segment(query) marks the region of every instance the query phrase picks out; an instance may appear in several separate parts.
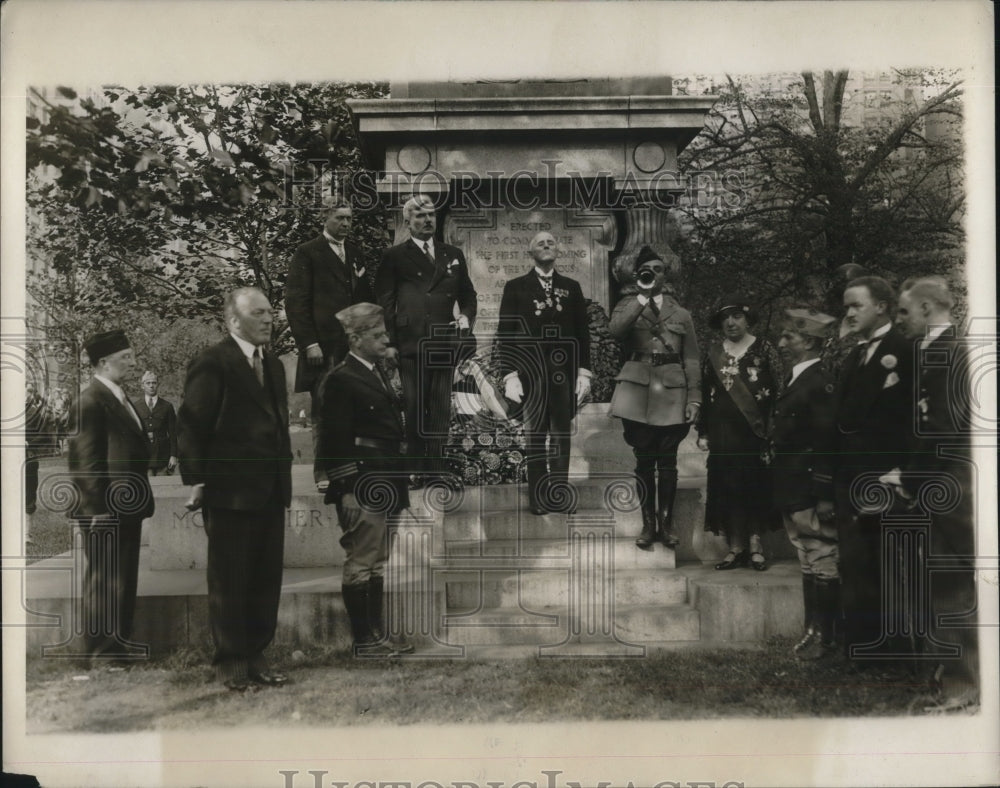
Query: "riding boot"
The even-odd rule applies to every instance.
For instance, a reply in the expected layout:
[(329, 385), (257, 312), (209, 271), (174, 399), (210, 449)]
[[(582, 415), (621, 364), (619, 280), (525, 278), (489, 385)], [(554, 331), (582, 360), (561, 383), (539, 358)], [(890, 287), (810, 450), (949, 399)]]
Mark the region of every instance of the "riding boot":
[(369, 620), (373, 639), (377, 642), (387, 646), (395, 653), (413, 653), (414, 647), (403, 640), (397, 642), (390, 639), (387, 635), (384, 623), (384, 576), (372, 576), (368, 583), (368, 596), (367, 600)]
[(797, 655), (799, 659), (809, 661), (821, 659), (835, 653), (837, 649), (835, 637), (835, 625), (839, 608), (839, 579), (815, 578), (815, 605), (818, 634)]
[(680, 540), (673, 527), (674, 515), (674, 505), (677, 491), (678, 479), (678, 473), (676, 469), (660, 471), (658, 489), (657, 493), (658, 499), (658, 538), (667, 548), (676, 548)]
[(804, 633), (800, 641), (793, 646), (793, 652), (797, 654), (810, 643), (818, 633), (815, 598), (816, 598), (816, 579), (814, 575), (802, 573), (803, 602), (804, 606)]
[(351, 626), (353, 642), (353, 649), (355, 656), (389, 656), (393, 653), (391, 649), (379, 643), (375, 638), (371, 629), (368, 597), (369, 593), (368, 582), (359, 584), (343, 585), (342, 590), (343, 601), (348, 614)]
[(655, 474), (651, 469), (636, 473), (637, 487), (643, 524), (642, 530), (635, 543), (641, 549), (647, 550), (652, 549), (653, 543), (656, 539), (656, 531), (657, 527), (655, 509)]

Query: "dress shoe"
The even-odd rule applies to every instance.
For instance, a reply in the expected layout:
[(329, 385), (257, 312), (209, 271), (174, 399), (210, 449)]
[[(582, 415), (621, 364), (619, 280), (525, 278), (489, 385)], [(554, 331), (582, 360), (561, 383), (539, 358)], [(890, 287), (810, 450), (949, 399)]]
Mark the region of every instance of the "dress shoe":
[(767, 562), (762, 552), (756, 551), (750, 553), (750, 559), (749, 563), (752, 568), (757, 571), (763, 571), (767, 569)]
[(226, 689), (235, 692), (246, 692), (250, 687), (250, 680), (246, 677), (227, 678), (223, 683)]
[(723, 560), (715, 565), (715, 570), (728, 570), (747, 565), (749, 557), (745, 549), (737, 552), (731, 550), (724, 558)]
[(353, 653), (356, 658), (388, 658), (396, 656), (399, 653), (390, 644), (383, 642), (374, 642), (370, 643), (355, 643), (353, 646)]
[(666, 547), (673, 549), (679, 544), (680, 540), (678, 535), (672, 530), (663, 531), (661, 530), (658, 535), (659, 537), (659, 541)]
[(409, 654), (414, 653), (415, 649), (412, 644), (403, 640), (395, 641), (389, 640), (388, 643), (389, 647), (397, 654)]
[(288, 676), (279, 672), (261, 671), (251, 675), (250, 679), (253, 683), (265, 686), (277, 687), (282, 686), (288, 682)]

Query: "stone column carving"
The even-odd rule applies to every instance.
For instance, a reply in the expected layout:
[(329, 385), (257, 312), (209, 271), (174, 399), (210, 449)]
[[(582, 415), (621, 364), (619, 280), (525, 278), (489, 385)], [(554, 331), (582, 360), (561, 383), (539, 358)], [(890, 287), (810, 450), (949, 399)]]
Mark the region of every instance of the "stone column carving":
[(618, 282), (623, 285), (623, 294), (634, 292), (634, 268), (636, 259), (642, 246), (649, 246), (658, 253), (675, 275), (680, 271), (680, 258), (672, 249), (669, 242), (672, 232), (671, 224), (668, 213), (665, 209), (654, 206), (633, 206), (625, 210), (626, 237), (623, 248), (616, 258), (612, 272)]

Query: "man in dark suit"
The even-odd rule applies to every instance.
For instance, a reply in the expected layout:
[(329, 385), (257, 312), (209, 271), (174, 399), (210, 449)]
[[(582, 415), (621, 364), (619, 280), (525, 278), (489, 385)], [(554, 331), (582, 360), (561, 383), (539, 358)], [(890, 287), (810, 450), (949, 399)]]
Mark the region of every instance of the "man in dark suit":
[(330, 482), (325, 502), (335, 504), (342, 533), (340, 541), (346, 552), (342, 586), (343, 601), (350, 619), (356, 656), (381, 657), (412, 651), (411, 645), (393, 645), (386, 640), (383, 610), (385, 566), (388, 554), (386, 516), (408, 504), (408, 490), (404, 470), (406, 465), (402, 403), (376, 363), (388, 353), (388, 337), (383, 320), (383, 309), (373, 304), (358, 304), (336, 313), (349, 339), (350, 350), (345, 360), (329, 374), (323, 384), (323, 431), (320, 437), (320, 462)]
[(881, 509), (871, 504), (853, 483), (877, 484), (877, 478), (906, 462), (912, 433), (912, 419), (910, 413), (913, 356), (912, 343), (893, 328), (891, 317), (895, 296), (889, 284), (879, 277), (867, 276), (850, 281), (844, 293), (847, 329), (859, 336), (859, 342), (843, 362), (836, 397), (837, 448), (838, 464), (835, 477), (835, 506), (839, 537), (841, 586), (846, 654), (856, 661), (872, 654), (885, 642), (887, 609), (883, 609), (881, 586), (889, 564), (898, 560), (896, 555), (883, 555)]
[(139, 417), (122, 387), (136, 365), (126, 334), (118, 330), (94, 335), (84, 345), (93, 370), (93, 381), (79, 396), (76, 407), (70, 409), (68, 468), (79, 498), (70, 514), (82, 532), (87, 563), (83, 584), (83, 610), (87, 653), (93, 658), (145, 656), (147, 648), (130, 642), (135, 607), (142, 519), (154, 513), (154, 502), (147, 476), (148, 446)]
[(801, 660), (817, 660), (835, 652), (835, 627), (840, 608), (837, 529), (834, 520), (833, 491), (833, 452), (836, 441), (833, 378), (820, 362), (820, 354), (830, 326), (837, 320), (812, 308), (786, 309), (787, 319), (777, 344), (786, 368), (786, 383), (775, 404), (771, 425), (771, 473), (775, 506), (781, 511), (786, 531), (800, 561), (805, 615), (805, 633), (793, 650)]
[[(385, 322), (392, 345), (398, 350), (407, 421), (407, 439), (414, 472), (442, 476), (447, 483), (455, 484), (455, 478), (444, 474), (443, 448), (449, 428), (453, 377), (458, 361), (458, 339), (470, 331), (477, 312), (477, 298), (463, 253), (457, 248), (435, 240), (436, 219), (433, 202), (427, 197), (415, 196), (403, 205), (403, 215), (410, 233), (409, 240), (385, 250), (376, 276), (375, 289), (379, 303), (385, 311)], [(453, 340), (451, 354), (437, 352)], [(425, 342), (433, 336), (440, 340), (432, 343)]]
[[(521, 405), (526, 434), (529, 502), (532, 513), (538, 515), (554, 511), (572, 512), (576, 506), (568, 486), (571, 423), (578, 404), (591, 388), (589, 323), (585, 301), (579, 283), (554, 270), (558, 244), (550, 233), (540, 232), (530, 241), (529, 252), (535, 263), (533, 270), (506, 283), (501, 300), (496, 338), (506, 398)], [(551, 444), (546, 452), (546, 439)]]
[[(901, 495), (908, 500), (920, 499), (920, 487), (940, 481), (953, 482), (959, 497), (932, 514), (927, 557), (947, 560), (951, 569), (930, 573), (930, 641), (943, 653), (939, 662), (933, 663), (937, 672), (936, 681), (947, 706), (960, 706), (975, 702), (978, 692), (978, 631), (976, 623), (974, 492), (970, 439), (972, 426), (968, 352), (950, 315), (954, 303), (946, 281), (940, 277), (925, 277), (904, 281), (900, 292), (896, 324), (908, 338), (916, 341), (915, 389), (910, 410), (914, 434), (913, 450), (901, 471)], [(947, 655), (945, 650), (957, 648), (957, 653)]]
[[(317, 449), (320, 424), (319, 384), (324, 372), (343, 359), (348, 349), (346, 337), (334, 314), (350, 305), (373, 300), (371, 289), (365, 277), (365, 266), (360, 248), (346, 240), (352, 225), (352, 210), (349, 204), (337, 199), (330, 207), (321, 235), (298, 247), (290, 261), (286, 285), (285, 306), (288, 323), (299, 352), (295, 383), (295, 392), (310, 392), (314, 456)], [(325, 489), (326, 479), (314, 461), (314, 478), (321, 490)]]
[(204, 524), (208, 542), (208, 567), (209, 615), (215, 649), (214, 662), (217, 678), (232, 690), (245, 691), (251, 684), (278, 685), (287, 681), (285, 675), (269, 670), (263, 652), (274, 636), (282, 579), (285, 511), (291, 499), (291, 453), (284, 369), (279, 359), (264, 347), (271, 339), (272, 309), (266, 297), (256, 288), (239, 288), (226, 296), (223, 316), (230, 336), (197, 356), (189, 365), (179, 420), (180, 473), (185, 484), (192, 486), (188, 509), (204, 508)]
[(158, 379), (155, 372), (147, 370), (141, 379), (144, 396), (137, 402), (137, 409), (150, 445), (150, 459), (149, 470), (152, 475), (171, 474), (177, 465), (177, 453), (176, 416), (173, 405), (168, 401), (158, 396)]

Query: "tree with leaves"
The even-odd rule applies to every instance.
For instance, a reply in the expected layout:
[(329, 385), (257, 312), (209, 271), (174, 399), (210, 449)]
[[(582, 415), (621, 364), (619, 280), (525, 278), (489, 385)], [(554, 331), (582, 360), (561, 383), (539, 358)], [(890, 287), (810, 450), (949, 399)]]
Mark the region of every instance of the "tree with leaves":
[[(144, 325), (163, 331), (199, 332), (183, 320), (218, 321), (224, 293), (236, 286), (258, 286), (278, 309), (282, 305), (287, 262), (296, 246), (316, 233), (322, 219), (321, 195), (343, 184), (329, 180), (332, 172), (361, 172), (363, 164), (345, 100), (385, 96), (384, 84), (306, 84), (109, 87), (83, 95), (69, 88), (31, 90), (27, 123), (27, 179), (29, 271), (28, 290), (44, 317), (43, 329), (50, 338), (79, 342), (97, 326), (120, 325), (140, 334)], [(384, 214), (377, 208), (356, 220), (357, 238), (373, 257), (386, 242)], [(275, 342), (279, 351), (292, 347), (286, 326), (280, 320)]]
[[(682, 153), (681, 165), (689, 174), (708, 173), (722, 189), (713, 205), (689, 202), (676, 210), (685, 231), (680, 250), (687, 263), (684, 272), (690, 304), (705, 315), (722, 282), (753, 295), (766, 315), (793, 300), (808, 299), (835, 309), (839, 268), (850, 262), (896, 281), (914, 273), (960, 273), (964, 249), (963, 219), (964, 203), (961, 84), (953, 74), (934, 72), (895, 72), (890, 82), (878, 81), (876, 90), (858, 89), (848, 102), (849, 72), (824, 72), (821, 76), (808, 71), (786, 79), (727, 76), (712, 88), (720, 97), (701, 135)], [(690, 80), (674, 81), (682, 91)]]

